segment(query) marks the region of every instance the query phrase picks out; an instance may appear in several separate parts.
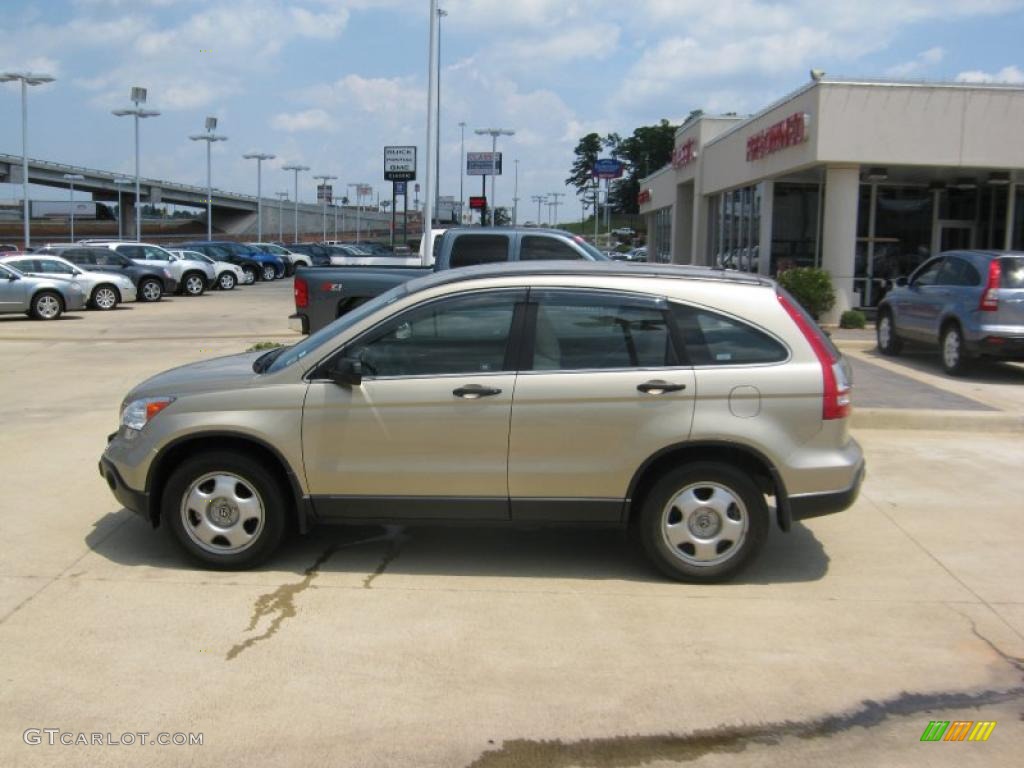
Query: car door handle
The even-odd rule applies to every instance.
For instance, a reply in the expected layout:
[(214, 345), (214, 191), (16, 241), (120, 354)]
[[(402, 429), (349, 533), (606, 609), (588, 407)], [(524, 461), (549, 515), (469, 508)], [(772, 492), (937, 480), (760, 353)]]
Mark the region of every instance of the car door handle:
[(670, 392), (680, 391), (686, 388), (686, 384), (677, 384), (662, 380), (650, 380), (637, 386), (637, 390), (646, 394), (658, 395)]
[(492, 396), (500, 394), (502, 390), (498, 388), (486, 387), (474, 384), (459, 387), (453, 390), (453, 395), (464, 399), (478, 399), (482, 397)]

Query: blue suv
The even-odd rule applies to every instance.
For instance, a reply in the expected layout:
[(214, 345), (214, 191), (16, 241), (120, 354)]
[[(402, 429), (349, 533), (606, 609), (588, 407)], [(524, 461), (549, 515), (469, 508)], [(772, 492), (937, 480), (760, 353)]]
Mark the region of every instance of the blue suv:
[(945, 252), (925, 262), (906, 279), (900, 279), (879, 305), (877, 320), (878, 349), (885, 355), (899, 355), (905, 341), (923, 343), (939, 348), (943, 367), (949, 375), (966, 374), (977, 356), (1024, 362), (1024, 252), (966, 250)]
[(181, 244), (181, 248), (187, 249), (194, 246), (215, 246), (238, 258), (254, 261), (259, 263), (258, 279), (268, 281), (285, 276), (285, 264), (279, 257), (264, 252), (252, 246), (232, 241), (194, 241), (196, 242)]

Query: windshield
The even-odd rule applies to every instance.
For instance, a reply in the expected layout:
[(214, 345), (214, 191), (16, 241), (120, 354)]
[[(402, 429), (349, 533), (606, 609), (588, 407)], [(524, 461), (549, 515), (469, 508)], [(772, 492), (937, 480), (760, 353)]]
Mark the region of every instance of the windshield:
[(288, 348), (277, 357), (267, 370), (270, 374), (279, 371), (292, 365), (320, 347), (329, 345), (333, 340), (369, 315), (390, 304), (407, 294), (408, 290), (405, 284), (401, 284), (365, 303), (344, 315), (302, 341)]
[(596, 261), (609, 261), (609, 257), (604, 253), (599, 250), (584, 239), (578, 236), (574, 236), (573, 239), (575, 243), (583, 249)]

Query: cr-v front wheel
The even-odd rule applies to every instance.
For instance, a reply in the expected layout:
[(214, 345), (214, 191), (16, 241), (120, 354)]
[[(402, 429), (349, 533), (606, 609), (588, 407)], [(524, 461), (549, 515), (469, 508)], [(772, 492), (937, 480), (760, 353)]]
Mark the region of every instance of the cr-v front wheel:
[(191, 457), (174, 470), (165, 487), (161, 502), (161, 515), (176, 540), (192, 557), (213, 568), (231, 570), (253, 567), (268, 558), (279, 546), (284, 532), (287, 504), (285, 496), (269, 469), (262, 464), (243, 455), (224, 452), (210, 452)]
[(764, 497), (747, 474), (727, 464), (701, 462), (671, 470), (658, 480), (647, 495), (640, 513), (640, 537), (647, 555), (657, 568), (673, 579), (696, 582), (718, 582), (730, 578), (750, 562), (762, 547), (768, 531), (768, 512)]

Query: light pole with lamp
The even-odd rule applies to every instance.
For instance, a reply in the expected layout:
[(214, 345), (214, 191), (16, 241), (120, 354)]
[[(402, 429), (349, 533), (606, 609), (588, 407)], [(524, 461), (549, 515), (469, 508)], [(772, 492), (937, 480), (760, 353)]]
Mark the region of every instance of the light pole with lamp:
[(205, 128), (207, 132), (203, 134), (190, 135), (189, 138), (194, 141), (205, 141), (207, 148), (206, 154), (207, 162), (207, 240), (212, 240), (212, 192), (211, 169), (211, 147), (214, 142), (227, 140), (226, 136), (218, 135), (214, 133), (217, 126), (217, 118), (211, 116), (206, 118), (205, 123)]
[(463, 187), (465, 168), (465, 155), (464, 140), (466, 123), (462, 121), (458, 123), (460, 130), (460, 171), (459, 175), (460, 179), (459, 210), (460, 224), (464, 223), (463, 219), (465, 202), (464, 197), (464, 185)]
[(257, 159), (257, 227), (258, 233), (257, 238), (257, 242), (262, 242), (262, 204), (261, 181), (261, 166), (263, 160), (275, 159), (276, 155), (265, 153), (257, 153), (247, 153), (243, 155), (243, 159)]
[(73, 197), (74, 189), (74, 182), (84, 180), (84, 176), (80, 174), (72, 174), (66, 173), (62, 175), (64, 179), (69, 182), (69, 205), (70, 227), (70, 233), (69, 242), (74, 243), (74, 201)]
[(441, 110), (441, 33), (442, 29), (441, 20), (449, 14), (445, 9), (437, 8), (437, 90), (436, 113), (437, 135), (435, 141), (435, 185), (434, 203), (435, 217), (439, 208), (440, 186), (440, 154)]
[(537, 218), (536, 225), (539, 226), (541, 225), (541, 208), (542, 204), (546, 203), (546, 196), (542, 195), (535, 195), (531, 196), (531, 200), (537, 203)]
[(356, 241), (358, 242), (361, 238), (361, 201), (363, 188), (369, 186), (364, 183), (348, 183), (345, 188), (356, 187), (356, 200), (357, 214)]
[(294, 205), (294, 218), (295, 238), (294, 242), (301, 242), (299, 237), (298, 216), (298, 202), (299, 198), (298, 189), (298, 174), (302, 171), (309, 170), (309, 166), (294, 164), (282, 166), (282, 170), (289, 170), (294, 172), (294, 192), (295, 196)]
[(135, 176), (135, 197), (136, 241), (141, 240), (140, 174), (139, 119), (160, 116), (160, 111), (143, 109), (140, 105), (145, 103), (147, 99), (147, 89), (139, 87), (132, 87), (130, 99), (135, 105), (134, 109), (115, 110), (111, 113), (117, 116), (134, 116)]
[(122, 196), (123, 185), (132, 183), (131, 179), (123, 177), (120, 177), (113, 179), (113, 183), (118, 187), (118, 203), (117, 207), (118, 227), (118, 239), (123, 240)]
[(515, 130), (498, 128), (489, 128), (485, 129), (475, 129), (476, 135), (490, 135), (492, 138), (492, 163), (491, 186), (491, 200), (489, 204), (491, 217), (491, 227), (495, 225), (496, 194), (495, 190), (497, 165), (496, 150), (496, 144), (498, 136), (503, 135), (511, 136), (515, 134)]
[(513, 210), (512, 223), (513, 227), (517, 226), (518, 204), (519, 200), (518, 193), (518, 175), (519, 159), (514, 159), (514, 168), (515, 172), (514, 177)]
[(274, 194), (279, 198), (279, 240), (282, 244), (284, 242), (283, 233), (283, 225), (284, 203), (288, 198), (289, 193), (286, 191), (279, 191)]
[(314, 175), (313, 178), (322, 182), (323, 192), (323, 211), (322, 215), (323, 237), (323, 242), (326, 242), (327, 226), (327, 181), (338, 179), (338, 176), (322, 174), (320, 175)]
[(0, 77), (0, 82), (21, 81), (22, 133), (22, 168), (24, 249), (30, 248), (30, 207), (28, 185), (27, 140), (27, 87), (53, 82), (55, 78), (47, 74), (23, 72), (1, 72)]

